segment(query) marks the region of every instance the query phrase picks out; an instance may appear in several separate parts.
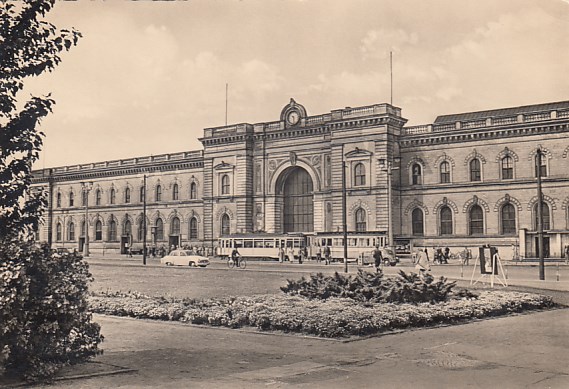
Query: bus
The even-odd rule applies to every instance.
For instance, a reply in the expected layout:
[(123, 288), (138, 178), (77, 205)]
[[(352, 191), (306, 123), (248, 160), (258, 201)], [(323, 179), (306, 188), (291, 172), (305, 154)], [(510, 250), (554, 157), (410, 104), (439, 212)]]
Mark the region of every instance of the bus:
[[(281, 247), (284, 252), (284, 260), (292, 261), (299, 256), (301, 248), (307, 247), (307, 236), (301, 233), (281, 234), (259, 233), (253, 233), (251, 234), (234, 234), (223, 236), (218, 239), (217, 256), (226, 259), (231, 256), (233, 249), (237, 249), (240, 255), (249, 259), (268, 260), (278, 260)], [(295, 258), (290, 258), (291, 254)]]

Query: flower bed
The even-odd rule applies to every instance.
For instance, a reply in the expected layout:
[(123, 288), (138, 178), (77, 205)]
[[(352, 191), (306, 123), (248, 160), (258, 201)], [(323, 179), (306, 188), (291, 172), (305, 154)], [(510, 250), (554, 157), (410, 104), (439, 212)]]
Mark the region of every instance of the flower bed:
[(97, 295), (90, 298), (90, 305), (93, 312), (103, 314), (151, 319), (179, 321), (188, 323), (235, 328), (244, 327), (255, 327), (261, 330), (268, 330), (300, 333), (328, 337), (342, 337), (368, 335), (402, 328), (427, 326), (461, 322), (472, 319), (502, 315), (527, 310), (545, 308), (553, 306), (552, 299), (548, 296), (506, 291), (484, 291), (476, 298), (451, 299), (447, 302), (412, 304), (374, 303), (364, 303), (345, 298), (332, 297), (325, 300), (310, 300), (300, 296), (282, 295), (263, 295), (204, 300), (180, 299), (146, 296), (134, 293), (117, 293)]

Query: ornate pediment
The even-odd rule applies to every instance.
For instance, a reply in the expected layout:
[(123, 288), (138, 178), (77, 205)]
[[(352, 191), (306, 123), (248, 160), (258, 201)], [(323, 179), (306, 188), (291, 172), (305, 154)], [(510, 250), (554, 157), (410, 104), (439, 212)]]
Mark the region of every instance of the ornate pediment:
[(222, 162), (214, 166), (214, 169), (217, 170), (230, 170), (235, 168), (236, 167), (232, 164), (228, 163), (224, 161), (220, 161)]
[(367, 150), (356, 147), (355, 149), (345, 154), (346, 159), (347, 158), (363, 158), (361, 157), (369, 158), (373, 153)]

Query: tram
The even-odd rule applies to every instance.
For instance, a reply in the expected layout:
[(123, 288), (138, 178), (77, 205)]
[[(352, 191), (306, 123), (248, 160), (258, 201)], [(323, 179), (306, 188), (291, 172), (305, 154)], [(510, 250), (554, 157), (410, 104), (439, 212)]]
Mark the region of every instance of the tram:
[[(232, 252), (236, 247), (240, 255), (249, 259), (268, 260), (280, 260), (281, 247), (285, 261), (293, 261), (299, 257), (301, 249), (306, 248), (308, 259), (316, 259), (318, 252), (324, 257), (324, 247), (329, 246), (332, 261), (343, 261), (344, 255), (344, 239), (342, 231), (333, 233), (297, 233), (279, 234), (259, 233), (226, 235), (218, 239), (217, 255), (224, 259), (230, 257)], [(397, 256), (392, 249), (385, 247), (387, 240), (384, 232), (349, 232), (347, 235), (348, 261), (353, 262), (357, 261), (361, 264), (373, 263), (372, 252), (376, 246), (381, 248), (384, 258), (391, 264), (398, 262)]]
[(301, 248), (307, 247), (307, 236), (301, 233), (283, 234), (255, 233), (253, 234), (235, 234), (223, 236), (218, 239), (217, 255), (224, 259), (228, 258), (231, 254), (233, 249), (237, 249), (240, 255), (249, 259), (270, 260), (279, 260), (280, 253), (282, 248), (284, 252), (284, 260), (293, 261), (300, 253)]

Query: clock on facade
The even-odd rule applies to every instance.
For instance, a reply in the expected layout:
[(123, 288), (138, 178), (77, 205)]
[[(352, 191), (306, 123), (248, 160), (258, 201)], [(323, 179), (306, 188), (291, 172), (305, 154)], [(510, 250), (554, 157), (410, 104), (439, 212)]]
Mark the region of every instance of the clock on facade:
[(288, 124), (293, 125), (297, 124), (299, 122), (300, 116), (298, 112), (296, 111), (292, 111), (287, 114), (287, 120)]

